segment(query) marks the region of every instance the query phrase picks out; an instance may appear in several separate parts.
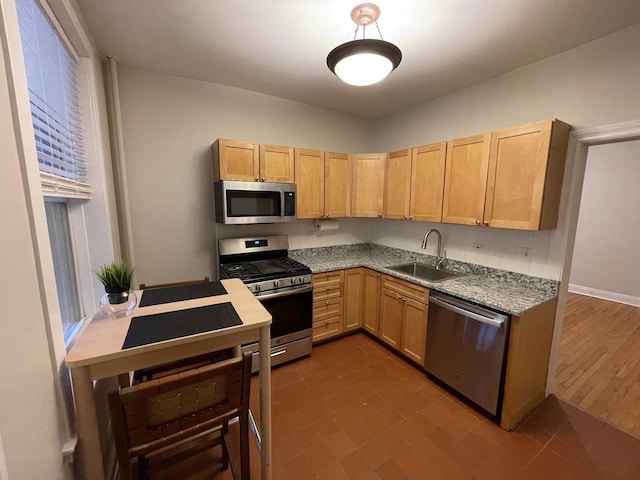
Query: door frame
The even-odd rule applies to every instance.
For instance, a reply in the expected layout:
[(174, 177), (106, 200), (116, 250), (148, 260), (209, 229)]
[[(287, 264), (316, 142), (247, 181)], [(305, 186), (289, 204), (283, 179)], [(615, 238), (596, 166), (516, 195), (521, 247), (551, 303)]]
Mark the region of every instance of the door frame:
[[(640, 120), (591, 128), (576, 129), (572, 131), (570, 136), (567, 154), (567, 163), (565, 173), (564, 189), (568, 188), (564, 202), (566, 206), (560, 211), (564, 213), (564, 219), (560, 223), (562, 229), (561, 240), (562, 263), (553, 337), (550, 355), (546, 392), (547, 396), (555, 391), (555, 377), (566, 302), (577, 228), (579, 210), (582, 193), (588, 150), (590, 146), (637, 140), (640, 139)], [(570, 177), (566, 179), (566, 173), (570, 173)]]

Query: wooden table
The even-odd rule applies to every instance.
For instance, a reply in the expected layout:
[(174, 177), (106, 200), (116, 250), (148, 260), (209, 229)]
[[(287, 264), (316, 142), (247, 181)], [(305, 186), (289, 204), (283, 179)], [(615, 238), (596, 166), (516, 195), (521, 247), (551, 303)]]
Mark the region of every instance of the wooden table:
[[(259, 341), (260, 352), (269, 352), (271, 316), (238, 278), (221, 281), (228, 293), (224, 295), (144, 307), (136, 307), (130, 316), (116, 319), (107, 318), (103, 313), (96, 314), (81, 331), (64, 360), (71, 372), (77, 414), (78, 446), (77, 458), (80, 462), (80, 475), (83, 480), (105, 480), (101, 451), (93, 383), (94, 380), (117, 376), (139, 369), (186, 358), (233, 346)], [(132, 317), (216, 304), (230, 301), (244, 324), (123, 350), (122, 346)], [(271, 480), (271, 368), (270, 355), (260, 355), (260, 428), (262, 440), (261, 459), (261, 479)], [(141, 291), (137, 291), (139, 301), (141, 297)]]

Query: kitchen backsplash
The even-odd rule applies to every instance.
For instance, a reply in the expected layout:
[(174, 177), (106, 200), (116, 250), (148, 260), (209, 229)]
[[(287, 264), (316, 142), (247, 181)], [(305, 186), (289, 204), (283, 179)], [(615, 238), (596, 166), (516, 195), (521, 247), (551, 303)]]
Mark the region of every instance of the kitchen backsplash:
[[(547, 231), (538, 232), (478, 227), (461, 225), (388, 220), (372, 220), (369, 226), (369, 242), (419, 252), (424, 234), (431, 228), (436, 228), (441, 232), (443, 239), (443, 248), (449, 258), (461, 261), (553, 280), (560, 280), (560, 266), (550, 261), (549, 251), (551, 232)], [(435, 254), (438, 239), (431, 235), (427, 247), (427, 253)]]
[[(260, 235), (288, 234), (291, 250), (299, 249), (363, 243), (370, 243), (423, 253), (421, 249), (422, 238), (428, 229), (436, 228), (441, 232), (443, 239), (443, 248), (451, 259), (553, 280), (560, 280), (560, 264), (553, 261), (549, 253), (551, 232), (547, 231), (535, 232), (448, 224), (379, 219), (346, 218), (338, 220), (340, 229), (331, 231), (316, 231), (314, 220), (301, 220), (285, 224), (243, 225), (217, 225), (218, 238)], [(435, 236), (430, 236), (426, 252), (434, 255), (437, 242)]]

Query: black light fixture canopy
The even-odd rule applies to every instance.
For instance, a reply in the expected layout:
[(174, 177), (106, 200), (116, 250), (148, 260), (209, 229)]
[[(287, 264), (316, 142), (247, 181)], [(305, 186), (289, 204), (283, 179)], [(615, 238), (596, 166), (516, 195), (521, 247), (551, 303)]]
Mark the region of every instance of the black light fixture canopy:
[(396, 45), (382, 39), (370, 39), (364, 38), (366, 25), (374, 23), (380, 34), (377, 24), (377, 19), (380, 13), (379, 8), (373, 4), (367, 3), (356, 6), (351, 13), (351, 17), (357, 25), (355, 37), (360, 27), (363, 26), (363, 38), (347, 42), (338, 46), (331, 51), (327, 57), (327, 66), (333, 73), (346, 83), (358, 86), (370, 85), (381, 81), (399, 65), (402, 59), (402, 53)]

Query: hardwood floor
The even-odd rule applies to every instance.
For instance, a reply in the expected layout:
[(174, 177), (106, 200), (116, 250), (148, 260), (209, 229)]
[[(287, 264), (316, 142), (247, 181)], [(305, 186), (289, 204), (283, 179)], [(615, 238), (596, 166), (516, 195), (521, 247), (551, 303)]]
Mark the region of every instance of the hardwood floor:
[(556, 377), (556, 396), (561, 399), (606, 421), (640, 439), (640, 308), (576, 294), (569, 294), (566, 307)]

